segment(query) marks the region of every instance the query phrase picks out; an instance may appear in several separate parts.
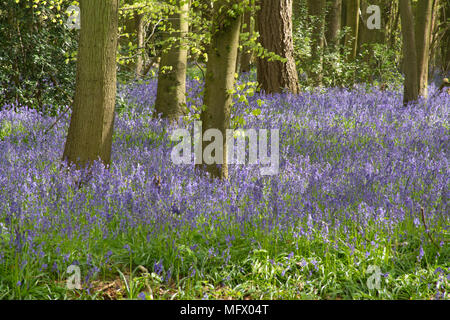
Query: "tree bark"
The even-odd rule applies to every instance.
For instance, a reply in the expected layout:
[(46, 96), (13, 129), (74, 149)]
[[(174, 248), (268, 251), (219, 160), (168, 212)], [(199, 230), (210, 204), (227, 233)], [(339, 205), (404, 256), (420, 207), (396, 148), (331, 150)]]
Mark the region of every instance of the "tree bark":
[(358, 42), (359, 26), (359, 20), (360, 0), (347, 0), (346, 5), (346, 27), (350, 27), (350, 32), (346, 34), (345, 39), (345, 45), (349, 46), (350, 52), (347, 58), (350, 61), (355, 60), (357, 53)]
[(141, 14), (136, 14), (135, 17), (135, 21), (137, 41), (137, 46), (138, 50), (136, 60), (135, 70), (136, 78), (140, 80), (143, 76), (143, 72), (145, 61), (144, 56), (145, 58), (145, 35), (144, 20), (144, 16)]
[(99, 158), (106, 165), (110, 164), (116, 93), (116, 61), (119, 0), (80, 0), (81, 24), (77, 68), (76, 89), (72, 114), (63, 156), (63, 160), (74, 163), (79, 167), (89, 165)]
[(186, 102), (186, 80), (187, 58), (187, 48), (184, 40), (189, 29), (188, 18), (189, 4), (187, 0), (178, 0), (177, 5), (179, 9), (171, 16), (168, 25), (174, 30), (169, 36), (165, 36), (165, 41), (173, 39), (164, 46), (159, 69), (157, 95), (155, 104), (156, 112), (164, 118), (168, 118), (172, 121), (176, 121), (184, 113), (183, 108)]
[(401, 22), (403, 42), (403, 56), (405, 68), (404, 98), (403, 100), (405, 105), (412, 101), (417, 100), (419, 93), (417, 58), (414, 30), (414, 20), (410, 0), (399, 0), (399, 6), (401, 18)]
[(292, 0), (270, 0), (272, 1), (260, 0), (260, 6), (261, 8), (258, 14), (258, 27), (260, 34), (260, 43), (267, 50), (287, 59), (287, 62), (275, 61), (269, 61), (263, 58), (258, 58), (257, 64), (258, 72), (258, 81), (262, 89), (267, 93), (280, 93), (286, 90), (295, 94), (299, 92), (298, 77), (294, 56), (294, 51), (292, 31)]
[(431, 26), (430, 49), (429, 67), (433, 72), (437, 64), (437, 49), (436, 51), (437, 46), (437, 42), (439, 38), (438, 35), (439, 30), (438, 25), (439, 18), (440, 14), (440, 1), (438, 0), (434, 0), (433, 4), (432, 15)]
[(326, 18), (326, 26), (325, 37), (327, 46), (333, 47), (336, 45), (341, 27), (342, 0), (327, 0), (327, 6), (328, 8)]
[(417, 54), (418, 79), (419, 83), (419, 95), (426, 97), (428, 96), (428, 79), (429, 61), (431, 33), (432, 16), (433, 0), (419, 0), (417, 6), (417, 14), (415, 28), (415, 38)]
[(308, 14), (312, 20), (312, 27), (311, 57), (313, 64), (317, 67), (311, 76), (314, 82), (314, 86), (318, 86), (322, 85), (323, 71), (323, 55), (325, 31), (325, 9), (326, 5), (325, 0), (308, 0)]
[(218, 0), (214, 5), (214, 14), (211, 41), (209, 49), (205, 83), (204, 104), (207, 108), (201, 113), (202, 129), (203, 134), (207, 129), (219, 129), (224, 138), (222, 144), (223, 164), (206, 164), (202, 167), (214, 178), (228, 179), (228, 174), (227, 157), (226, 130), (230, 128), (230, 118), (232, 97), (231, 91), (234, 87), (236, 62), (239, 40), (241, 21), (241, 16), (233, 17), (229, 16), (227, 11), (231, 9), (234, 3), (238, 3), (239, 0)]

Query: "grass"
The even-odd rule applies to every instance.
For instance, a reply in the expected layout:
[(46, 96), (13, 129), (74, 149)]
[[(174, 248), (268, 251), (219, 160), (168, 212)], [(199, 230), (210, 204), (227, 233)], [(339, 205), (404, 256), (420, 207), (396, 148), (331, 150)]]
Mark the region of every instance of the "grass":
[[(26, 263), (27, 256), (19, 256), (8, 248), (2, 248), (3, 256), (1, 268), (0, 298), (19, 299), (136, 299), (141, 292), (149, 299), (385, 299), (431, 299), (444, 292), (448, 295), (448, 281), (444, 271), (450, 257), (448, 249), (440, 251), (429, 241), (423, 249), (425, 253), (419, 260), (421, 238), (425, 232), (423, 226), (415, 227), (411, 221), (406, 221), (395, 228), (396, 238), (385, 236), (384, 230), (375, 222), (368, 224), (363, 238), (357, 226), (350, 222), (345, 227), (352, 228), (354, 248), (347, 247), (348, 239), (336, 230), (332, 241), (320, 242), (320, 235), (312, 239), (301, 237), (297, 233), (300, 228), (308, 228), (307, 222), (288, 230), (274, 230), (267, 232), (248, 226), (243, 230), (241, 226), (226, 230), (203, 230), (186, 228), (177, 233), (167, 230), (148, 240), (149, 228), (139, 227), (114, 237), (105, 238), (101, 229), (91, 231), (91, 242), (68, 240), (58, 236), (41, 239), (49, 246), (59, 246), (60, 252), (69, 253), (73, 260), (91, 259), (81, 265), (82, 278), (92, 272), (90, 281), (83, 284), (83, 290), (67, 290), (65, 280), (70, 276), (64, 272), (52, 272), (50, 264), (44, 271), (42, 266)], [(367, 272), (370, 265), (379, 267), (381, 274), (379, 288), (369, 289), (367, 283), (372, 274)], [(64, 258), (60, 256), (48, 257), (49, 265), (53, 260), (59, 265), (65, 265)], [(119, 229), (116, 222), (112, 221), (105, 227), (109, 230)], [(77, 223), (81, 229), (90, 222), (81, 218)], [(109, 261), (104, 262), (104, 253), (110, 251)], [(155, 261), (161, 262), (161, 268), (154, 268)], [(443, 273), (434, 272), (442, 267)], [(102, 267), (94, 271), (96, 266)]]

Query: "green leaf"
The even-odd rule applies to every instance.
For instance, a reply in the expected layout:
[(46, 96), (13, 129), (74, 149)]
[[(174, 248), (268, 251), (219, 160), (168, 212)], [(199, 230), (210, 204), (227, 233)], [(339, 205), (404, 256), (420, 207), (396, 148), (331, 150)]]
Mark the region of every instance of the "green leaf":
[(252, 111), (252, 115), (257, 116), (259, 116), (261, 113), (261, 109), (255, 109)]

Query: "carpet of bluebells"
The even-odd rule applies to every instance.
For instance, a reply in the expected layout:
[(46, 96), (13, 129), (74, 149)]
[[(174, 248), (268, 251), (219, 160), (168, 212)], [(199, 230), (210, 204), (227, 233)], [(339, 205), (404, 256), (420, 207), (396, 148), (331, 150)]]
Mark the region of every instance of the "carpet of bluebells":
[[(107, 169), (97, 162), (90, 170), (77, 170), (60, 161), (70, 117), (65, 114), (48, 133), (44, 133), (58, 118), (40, 114), (31, 109), (4, 106), (0, 112), (0, 299), (186, 299), (450, 299), (449, 194), (449, 116), (450, 96), (430, 86), (430, 98), (404, 108), (400, 90), (380, 91), (376, 88), (326, 89), (299, 94), (262, 95), (254, 92), (252, 82), (243, 82), (234, 94), (233, 126), (247, 128), (280, 129), (280, 167), (278, 176), (261, 176), (259, 166), (230, 166), (229, 181), (212, 181), (193, 166), (172, 164), (170, 154), (175, 143), (169, 139), (172, 127), (154, 115), (153, 105), (156, 94), (156, 80), (119, 87), (111, 166)], [(202, 83), (189, 80), (186, 126), (197, 118), (202, 106)], [(70, 264), (79, 266), (81, 273), (81, 289), (67, 289)]]

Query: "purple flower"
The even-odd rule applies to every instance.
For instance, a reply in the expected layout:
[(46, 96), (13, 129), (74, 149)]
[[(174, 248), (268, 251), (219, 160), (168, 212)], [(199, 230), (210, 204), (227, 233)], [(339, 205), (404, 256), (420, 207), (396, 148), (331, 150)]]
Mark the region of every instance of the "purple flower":
[(142, 293), (139, 293), (138, 298), (142, 300), (146, 300), (146, 294), (144, 292), (140, 292)]
[(157, 264), (156, 261), (153, 268), (154, 272), (158, 275), (161, 275), (163, 271), (164, 267), (163, 266), (162, 260), (160, 260)]
[[(0, 218), (1, 240), (14, 251), (26, 257), (27, 267), (36, 266), (47, 269), (47, 263), (59, 251), (79, 243), (87, 244), (78, 251), (93, 254), (93, 237), (104, 243), (118, 243), (131, 254), (131, 246), (123, 241), (136, 235), (146, 237), (148, 243), (164, 243), (155, 254), (174, 252), (180, 264), (192, 262), (191, 256), (182, 251), (173, 241), (190, 229), (191, 251), (202, 256), (205, 242), (210, 241), (207, 251), (211, 257), (219, 256), (224, 266), (230, 263), (235, 247), (247, 241), (256, 248), (265, 249), (261, 239), (250, 239), (253, 234), (279, 233), (280, 239), (294, 240), (291, 248), (300, 247), (303, 241), (321, 241), (326, 245), (342, 238), (345, 243), (334, 249), (348, 251), (357, 265), (361, 263), (355, 251), (363, 236), (373, 248), (383, 243), (396, 243), (398, 233), (407, 234), (402, 225), (421, 225), (421, 206), (428, 228), (446, 225), (446, 197), (448, 193), (448, 110), (450, 96), (432, 94), (437, 89), (430, 85), (430, 97), (425, 101), (403, 108), (401, 90), (365, 92), (360, 86), (352, 89), (329, 88), (294, 95), (286, 93), (270, 95), (258, 93), (248, 99), (249, 107), (235, 99), (231, 118), (242, 117), (246, 123), (245, 128), (278, 128), (280, 132), (280, 175), (261, 177), (258, 166), (229, 166), (229, 181), (210, 181), (190, 165), (175, 165), (169, 160), (173, 145), (169, 138), (170, 128), (168, 122), (155, 116), (154, 105), (158, 81), (151, 81), (119, 86), (118, 96), (129, 105), (129, 110), (118, 113), (114, 124), (111, 166), (107, 169), (98, 161), (88, 170), (77, 170), (60, 160), (71, 115), (59, 113), (56, 117), (45, 116), (31, 109), (19, 108), (15, 105), (0, 106)], [(199, 81), (187, 80), (187, 108), (190, 116), (198, 115), (204, 88)], [(63, 117), (47, 135), (39, 134), (43, 128), (51, 126), (58, 115)], [(154, 264), (154, 271), (162, 275), (164, 269), (161, 260)], [(104, 264), (112, 262), (112, 247), (102, 260)], [(255, 117), (245, 109), (260, 108), (261, 114)], [(89, 257), (88, 273), (98, 272)], [(426, 253), (421, 246), (417, 258), (422, 259)], [(65, 254), (59, 262), (67, 263), (71, 255)], [(295, 255), (289, 250), (286, 258), (291, 261)], [(371, 249), (366, 248), (363, 252), (368, 259)], [(9, 257), (11, 253), (1, 252), (0, 257)], [(50, 269), (59, 271), (56, 261)], [(370, 238), (375, 229), (378, 239)], [(188, 273), (196, 273), (192, 266)]]
[(418, 257), (417, 257), (419, 261), (423, 258), (424, 254), (425, 254), (422, 246), (420, 246), (419, 253)]

